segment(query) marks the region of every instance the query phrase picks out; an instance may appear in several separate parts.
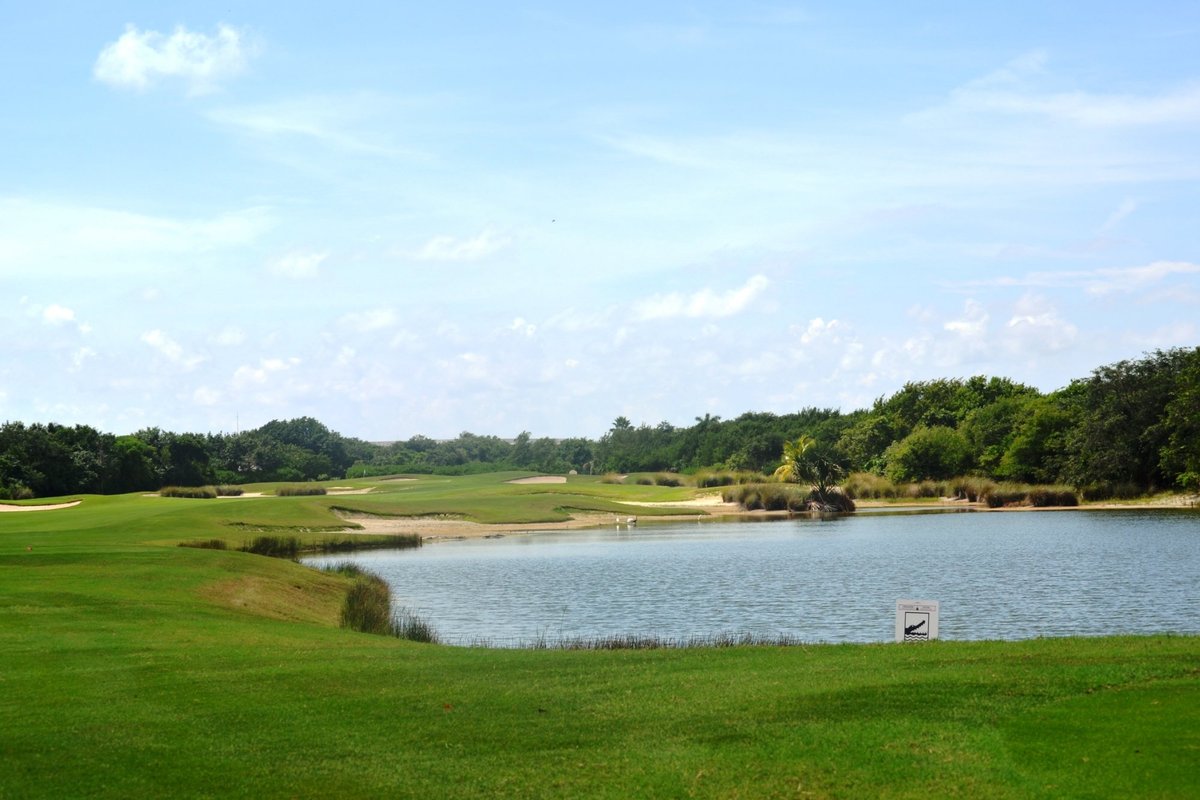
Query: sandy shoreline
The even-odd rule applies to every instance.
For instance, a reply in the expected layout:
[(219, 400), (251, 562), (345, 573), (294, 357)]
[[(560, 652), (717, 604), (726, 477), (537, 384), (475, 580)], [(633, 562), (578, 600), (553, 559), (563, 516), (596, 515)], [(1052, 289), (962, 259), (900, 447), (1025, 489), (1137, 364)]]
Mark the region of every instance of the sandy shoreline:
[[(629, 527), (626, 519), (637, 514), (619, 515), (609, 512), (579, 513), (568, 520), (558, 522), (485, 524), (454, 517), (391, 517), (352, 512), (337, 512), (338, 517), (360, 527), (347, 529), (346, 533), (373, 534), (419, 534), (427, 541), (491, 538), (512, 534), (621, 527)], [(706, 495), (686, 501), (659, 503), (625, 501), (633, 513), (639, 507), (701, 508), (704, 514), (662, 515), (640, 518), (641, 523), (686, 522), (701, 522), (732, 518), (753, 519), (784, 519), (795, 514), (784, 511), (746, 511), (737, 504), (723, 502), (719, 495)], [(1011, 507), (992, 509), (983, 504), (949, 500), (908, 506), (882, 501), (859, 501), (858, 506), (865, 509), (910, 508), (944, 509), (949, 508), (971, 509), (982, 512), (1010, 512), (1166, 509), (1186, 508), (1200, 503), (1200, 497), (1182, 497), (1168, 502), (1133, 504), (1107, 503), (1068, 507)]]

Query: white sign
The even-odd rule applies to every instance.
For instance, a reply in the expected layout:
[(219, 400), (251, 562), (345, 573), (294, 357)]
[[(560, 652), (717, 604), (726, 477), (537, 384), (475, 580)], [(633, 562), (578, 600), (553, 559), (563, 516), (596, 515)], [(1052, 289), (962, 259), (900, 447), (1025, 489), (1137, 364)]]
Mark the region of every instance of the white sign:
[(938, 638), (939, 601), (911, 600), (898, 600), (896, 604), (895, 642), (931, 641)]

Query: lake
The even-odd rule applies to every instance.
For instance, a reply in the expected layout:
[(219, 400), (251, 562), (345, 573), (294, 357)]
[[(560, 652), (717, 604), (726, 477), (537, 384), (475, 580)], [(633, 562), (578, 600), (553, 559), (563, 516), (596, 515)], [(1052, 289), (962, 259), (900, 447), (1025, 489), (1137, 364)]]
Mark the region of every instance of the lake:
[(304, 560), (311, 564), (351, 560), (387, 579), (395, 602), (426, 616), (446, 643), (517, 646), (541, 639), (635, 635), (681, 638), (731, 633), (795, 637), (807, 642), (891, 642), (896, 599), (940, 600), (940, 634), (943, 639), (997, 639), (1165, 632), (1200, 634), (1200, 512), (1147, 510), (905, 514), (862, 513), (831, 519), (796, 518), (766, 522), (643, 523), (638, 527), (510, 535), (497, 539), (438, 542), (416, 550), (380, 551)]

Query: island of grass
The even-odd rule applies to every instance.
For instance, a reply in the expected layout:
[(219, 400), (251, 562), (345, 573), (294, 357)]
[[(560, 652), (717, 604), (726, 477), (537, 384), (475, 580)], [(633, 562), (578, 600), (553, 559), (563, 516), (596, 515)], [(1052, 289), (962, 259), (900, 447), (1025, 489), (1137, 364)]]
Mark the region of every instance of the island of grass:
[[(346, 597), (358, 578), (238, 549), (264, 532), (311, 544), (333, 535), (375, 537), (370, 525), (444, 523), (444, 531), (578, 524), (603, 524), (619, 515), (703, 515), (712, 510), (696, 488), (612, 483), (577, 476), (560, 483), (512, 483), (511, 475), (342, 482), (366, 493), (278, 497), (275, 485), (247, 486), (243, 497), (196, 501), (139, 495), (47, 499), (40, 504), (81, 503), (40, 513), (0, 514), (0, 797), (379, 796), (482, 797), (1063, 797), (1199, 796), (1200, 637), (1162, 636), (895, 645), (847, 645), (591, 651), (459, 649), (355, 632), (339, 624)], [(177, 547), (186, 541), (223, 542), (227, 547)]]

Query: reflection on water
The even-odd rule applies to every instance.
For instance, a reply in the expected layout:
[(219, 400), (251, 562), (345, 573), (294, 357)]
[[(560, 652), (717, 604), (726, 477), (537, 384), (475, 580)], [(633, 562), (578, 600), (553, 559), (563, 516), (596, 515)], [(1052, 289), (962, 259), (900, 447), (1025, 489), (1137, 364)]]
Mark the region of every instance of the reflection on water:
[(1015, 639), (1049, 636), (1163, 632), (1200, 633), (1200, 516), (1195, 512), (1077, 511), (986, 514), (864, 514), (825, 519), (798, 518), (759, 524), (728, 522), (649, 525), (634, 528), (507, 536), (503, 539), (445, 542), (410, 551), (363, 553), (352, 559), (389, 580), (396, 601), (429, 617), (445, 641), (466, 643), (483, 639), (499, 646), (544, 639), (630, 634), (680, 638), (737, 632), (829, 642), (890, 642), (897, 598), (941, 600), (941, 636), (945, 639)]

